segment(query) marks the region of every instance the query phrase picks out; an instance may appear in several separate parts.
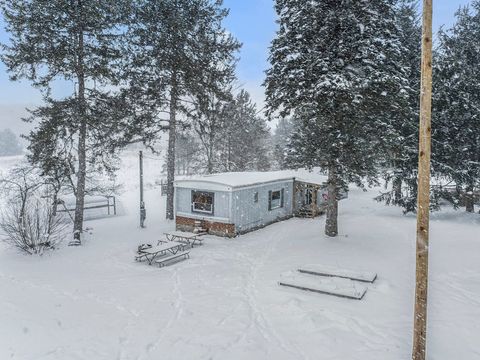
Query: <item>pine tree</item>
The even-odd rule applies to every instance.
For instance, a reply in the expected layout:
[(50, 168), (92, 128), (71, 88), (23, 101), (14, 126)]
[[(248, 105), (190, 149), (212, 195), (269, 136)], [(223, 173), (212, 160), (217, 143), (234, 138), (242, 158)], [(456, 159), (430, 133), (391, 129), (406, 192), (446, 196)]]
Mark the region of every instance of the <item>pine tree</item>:
[(226, 78), (231, 77), (235, 51), (240, 47), (239, 43), (223, 29), (222, 22), (228, 12), (222, 8), (222, 1), (200, 0), (172, 0), (160, 1), (136, 0), (134, 3), (135, 11), (130, 23), (128, 35), (130, 44), (130, 71), (127, 75), (132, 106), (137, 107), (132, 133), (137, 132), (144, 141), (153, 141), (160, 131), (168, 131), (167, 170), (167, 206), (166, 217), (173, 220), (174, 189), (173, 184), (175, 173), (175, 153), (178, 119), (181, 114), (188, 114), (197, 94), (217, 93)]
[[(83, 211), (88, 163), (94, 165), (104, 158), (103, 153), (114, 154), (114, 146), (118, 141), (120, 123), (118, 117), (123, 117), (121, 104), (111, 91), (112, 87), (118, 85), (118, 64), (123, 55), (121, 47), (123, 16), (126, 10), (124, 1), (102, 0), (89, 1), (77, 0), (68, 2), (56, 0), (2, 0), (2, 8), (8, 30), (11, 36), (11, 44), (3, 45), (4, 53), (1, 57), (14, 81), (25, 77), (43, 92), (45, 104), (32, 112), (31, 121), (40, 121), (38, 127), (30, 133), (30, 160), (42, 168), (45, 174), (55, 173), (74, 174), (76, 179), (75, 190), (76, 202), (73, 245), (80, 244), (83, 225)], [(69, 83), (75, 91), (64, 99), (56, 99), (51, 95), (55, 85), (63, 81)]]
[(328, 201), (325, 233), (329, 236), (337, 236), (338, 189), (346, 186), (352, 181), (362, 186), (362, 178), (372, 182), (376, 181), (376, 151), (384, 142), (384, 138), (377, 136), (389, 130), (388, 116), (395, 110), (398, 99), (405, 96), (402, 90), (406, 80), (403, 72), (396, 62), (401, 53), (393, 0), (315, 0), (311, 1), (277, 0), (276, 5), (280, 28), (272, 44), (270, 56), (271, 68), (267, 71), (266, 86), (268, 113), (271, 117), (277, 110), (282, 117), (294, 112), (297, 124), (289, 154), (298, 165), (310, 167), (320, 166), (328, 170)]
[(438, 35), (439, 43), (439, 51), (435, 65), (435, 79), (434, 86), (435, 92), (434, 105), (435, 109), (434, 118), (435, 123), (433, 148), (435, 156), (434, 168), (444, 176), (452, 180), (458, 189), (457, 194), (464, 193), (464, 201), (467, 212), (474, 212), (474, 190), (480, 186), (480, 49), (479, 45), (480, 35), (480, 0), (472, 2), (471, 7), (461, 7), (456, 14), (456, 23), (450, 31), (441, 30)]
[(385, 148), (381, 148), (380, 158), (385, 161), (384, 166), (387, 170), (383, 174), (388, 183), (392, 183), (392, 190), (382, 194), (377, 200), (384, 201), (388, 204), (403, 206), (405, 212), (412, 212), (416, 210), (417, 188), (418, 142), (418, 124), (419, 114), (420, 84), (421, 29), (421, 25), (418, 13), (418, 0), (399, 0), (396, 9), (396, 19), (402, 51), (396, 62), (403, 68), (409, 84), (403, 88), (405, 96), (399, 103), (398, 110), (390, 114), (391, 130), (386, 137)]
[(193, 127), (196, 135), (202, 145), (202, 152), (206, 161), (205, 169), (207, 174), (212, 174), (218, 166), (216, 159), (217, 159), (217, 152), (218, 144), (222, 129), (224, 128), (227, 114), (227, 106), (228, 102), (217, 100), (215, 96), (212, 96), (212, 99), (202, 102), (196, 106), (196, 110), (193, 115)]
[[(192, 121), (193, 128), (202, 146), (202, 152), (206, 160), (206, 174), (212, 174), (218, 167), (217, 155), (218, 144), (222, 135), (222, 130), (226, 125), (226, 123), (231, 115), (229, 112), (233, 96), (231, 90), (231, 83), (232, 78), (224, 78), (225, 83), (222, 91), (211, 91), (201, 92), (196, 94), (196, 100), (193, 106), (193, 110), (189, 115)], [(232, 72), (233, 76), (233, 64), (230, 64)]]
[(285, 161), (287, 147), (293, 134), (294, 129), (293, 124), (290, 118), (282, 117), (277, 124), (274, 133), (272, 140), (274, 149), (273, 150), (273, 156), (276, 163), (276, 168), (283, 169), (287, 168)]
[(202, 146), (202, 152), (206, 160), (205, 169), (207, 173), (241, 171), (266, 170), (270, 168), (271, 159), (268, 144), (270, 136), (266, 121), (257, 114), (256, 106), (252, 101), (248, 92), (242, 90), (233, 98), (209, 102), (210, 106), (198, 109), (193, 116), (193, 126)]
[(271, 136), (265, 119), (259, 116), (256, 106), (252, 101), (249, 93), (242, 89), (233, 100), (227, 104), (224, 112), (223, 127), (219, 136), (218, 153), (218, 158), (220, 159), (219, 170), (228, 172), (237, 171), (269, 170), (271, 166)]
[(176, 174), (181, 175), (188, 175), (197, 174), (201, 172), (203, 163), (202, 162), (202, 155), (201, 146), (198, 140), (195, 135), (192, 131), (185, 131), (177, 134), (177, 142), (175, 160), (176, 158)]

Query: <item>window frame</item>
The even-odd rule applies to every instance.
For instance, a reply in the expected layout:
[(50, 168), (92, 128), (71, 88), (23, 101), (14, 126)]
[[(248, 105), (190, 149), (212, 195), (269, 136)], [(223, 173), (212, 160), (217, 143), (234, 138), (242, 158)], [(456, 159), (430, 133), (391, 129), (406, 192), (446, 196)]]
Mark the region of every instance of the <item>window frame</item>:
[[(269, 191), (268, 202), (268, 210), (271, 211), (285, 207), (284, 206), (284, 188), (282, 188), (278, 190), (271, 190)], [(279, 205), (273, 206), (273, 197), (274, 193), (279, 193), (278, 204)]]
[[(191, 212), (193, 213), (207, 215), (214, 215), (215, 192), (192, 190), (191, 193)], [(205, 205), (211, 205), (211, 209), (209, 210), (205, 210), (199, 209), (195, 207), (195, 204), (203, 204), (194, 201), (194, 197), (197, 195), (203, 195), (209, 197), (211, 197), (211, 204), (206, 203)]]

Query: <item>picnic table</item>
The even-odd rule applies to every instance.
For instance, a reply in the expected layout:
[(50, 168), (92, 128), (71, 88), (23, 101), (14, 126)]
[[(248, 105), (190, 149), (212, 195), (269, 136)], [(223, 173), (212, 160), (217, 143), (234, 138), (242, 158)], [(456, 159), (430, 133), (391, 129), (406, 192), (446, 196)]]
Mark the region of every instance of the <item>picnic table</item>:
[(201, 233), (195, 233), (178, 231), (174, 231), (172, 232), (168, 232), (164, 233), (168, 241), (173, 242), (178, 242), (190, 245), (192, 247), (197, 243), (201, 245), (203, 240), (199, 237), (205, 234)]
[(154, 260), (158, 257), (166, 255), (168, 253), (175, 255), (180, 251), (183, 251), (184, 245), (185, 244), (173, 241), (172, 241), (167, 243), (163, 243), (157, 246), (150, 247), (138, 250), (138, 254), (135, 258), (136, 262), (137, 261), (147, 260), (150, 266)]

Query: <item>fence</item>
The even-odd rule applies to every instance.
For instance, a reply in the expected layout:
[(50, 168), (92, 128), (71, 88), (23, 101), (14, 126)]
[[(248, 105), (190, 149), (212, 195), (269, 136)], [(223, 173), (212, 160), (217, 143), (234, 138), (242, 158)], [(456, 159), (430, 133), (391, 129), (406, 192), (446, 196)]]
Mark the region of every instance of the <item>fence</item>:
[[(103, 217), (108, 216), (117, 215), (117, 207), (116, 200), (115, 196), (107, 195), (103, 196), (85, 196), (84, 215), (85, 219), (90, 219)], [(71, 217), (71, 215), (75, 210), (75, 203), (59, 199), (56, 205), (56, 211), (60, 213), (68, 213)], [(106, 213), (101, 211), (96, 211), (97, 210), (106, 209)]]

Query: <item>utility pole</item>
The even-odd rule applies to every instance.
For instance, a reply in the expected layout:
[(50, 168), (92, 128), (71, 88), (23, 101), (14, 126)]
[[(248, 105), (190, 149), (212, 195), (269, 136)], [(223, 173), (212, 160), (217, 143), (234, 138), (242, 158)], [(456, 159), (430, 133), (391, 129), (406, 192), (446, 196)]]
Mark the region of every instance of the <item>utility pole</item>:
[(422, 53), (421, 76), (420, 122), (419, 127), (419, 152), (418, 175), (417, 221), (416, 244), (416, 283), (414, 317), (414, 328), (412, 360), (425, 360), (426, 356), (427, 305), (428, 271), (429, 227), (430, 190), (431, 134), (432, 94), (432, 0), (423, 0), (423, 7)]
[(139, 150), (139, 159), (140, 179), (140, 227), (143, 228), (145, 227), (144, 223), (146, 218), (146, 212), (144, 200), (143, 178), (143, 152)]

